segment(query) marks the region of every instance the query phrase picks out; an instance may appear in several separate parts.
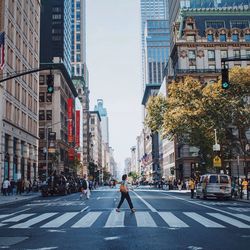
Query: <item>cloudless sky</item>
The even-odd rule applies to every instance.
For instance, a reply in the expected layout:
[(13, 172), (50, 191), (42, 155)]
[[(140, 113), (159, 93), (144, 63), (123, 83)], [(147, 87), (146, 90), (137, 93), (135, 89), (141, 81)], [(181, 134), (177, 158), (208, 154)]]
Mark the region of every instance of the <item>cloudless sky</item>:
[(103, 99), (105, 108), (107, 109), (109, 120), (110, 145), (114, 150), (115, 160), (120, 168), (124, 168), (124, 161), (126, 157), (131, 157), (130, 148), (136, 144), (136, 136), (138, 136), (142, 127), (142, 105), (141, 107), (142, 93), (141, 58), (140, 43), (140, 0), (87, 0), (87, 63), (89, 71), (90, 105), (90, 109), (94, 110), (94, 106), (97, 102), (97, 99)]

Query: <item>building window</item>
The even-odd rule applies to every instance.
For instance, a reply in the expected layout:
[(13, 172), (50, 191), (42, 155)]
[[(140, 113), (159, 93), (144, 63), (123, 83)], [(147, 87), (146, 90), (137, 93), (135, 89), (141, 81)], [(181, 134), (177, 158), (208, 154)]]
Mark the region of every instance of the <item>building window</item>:
[(93, 118), (91, 118), (91, 124), (95, 124), (95, 119)]
[(207, 37), (207, 41), (209, 42), (213, 42), (214, 41), (214, 37), (213, 34), (208, 34)]
[(246, 58), (250, 58), (250, 50), (246, 50)]
[(215, 51), (213, 50), (208, 50), (208, 61), (215, 61)]
[(208, 68), (211, 70), (215, 70), (216, 68), (216, 66), (214, 65), (208, 65)]
[(245, 34), (245, 40), (246, 42), (250, 42), (250, 34)]
[(80, 42), (80, 34), (78, 32), (76, 35), (76, 41), (79, 42)]
[(52, 110), (47, 110), (46, 113), (46, 120), (52, 120)]
[(222, 50), (220, 51), (221, 55), (221, 58), (228, 58), (228, 51), (226, 50)]
[(235, 58), (240, 58), (241, 54), (240, 55), (240, 50), (234, 50), (233, 53)]
[(45, 100), (45, 93), (44, 92), (40, 92), (39, 95), (39, 102), (44, 102)]
[(206, 28), (210, 28), (217, 29), (224, 28), (225, 26), (225, 25), (224, 21), (206, 21)]
[(45, 83), (45, 76), (44, 75), (40, 75), (39, 78), (39, 83), (40, 85), (44, 85)]
[(39, 128), (39, 137), (40, 139), (44, 139), (45, 137), (45, 128)]
[(194, 24), (192, 23), (188, 23), (186, 26), (187, 29), (189, 29), (193, 30), (194, 28)]
[(46, 95), (46, 102), (52, 102), (52, 94), (48, 93)]
[(39, 113), (39, 120), (45, 120), (45, 114), (44, 110), (40, 110)]
[(196, 66), (194, 65), (190, 65), (189, 67), (190, 71), (196, 71)]
[(220, 37), (220, 42), (226, 42), (226, 34), (220, 34), (219, 39)]
[(189, 50), (188, 53), (188, 58), (191, 59), (191, 60), (196, 58), (195, 50)]
[(232, 37), (232, 41), (234, 42), (238, 42), (239, 40), (239, 35), (237, 34), (233, 34)]
[(231, 26), (231, 28), (235, 28), (244, 29), (249, 27), (249, 21), (247, 20), (234, 20), (230, 22)]

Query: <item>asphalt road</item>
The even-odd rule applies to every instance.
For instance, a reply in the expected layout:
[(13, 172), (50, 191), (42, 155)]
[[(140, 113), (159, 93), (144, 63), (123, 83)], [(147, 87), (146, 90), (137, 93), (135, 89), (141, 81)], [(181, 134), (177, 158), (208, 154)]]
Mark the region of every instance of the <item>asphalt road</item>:
[(79, 194), (73, 194), (66, 196), (42, 197), (16, 204), (9, 205), (0, 209), (0, 248), (15, 249), (43, 250), (58, 249), (107, 249), (111, 250), (128, 249), (158, 249), (191, 249), (195, 250), (202, 249), (247, 249), (250, 244), (250, 204), (232, 201), (202, 200), (192, 199), (186, 194), (158, 190), (136, 189), (130, 193), (136, 212), (132, 214), (125, 200), (120, 213), (115, 212), (115, 208), (119, 202), (120, 194), (117, 189), (108, 188), (93, 191), (89, 200), (79, 200)]

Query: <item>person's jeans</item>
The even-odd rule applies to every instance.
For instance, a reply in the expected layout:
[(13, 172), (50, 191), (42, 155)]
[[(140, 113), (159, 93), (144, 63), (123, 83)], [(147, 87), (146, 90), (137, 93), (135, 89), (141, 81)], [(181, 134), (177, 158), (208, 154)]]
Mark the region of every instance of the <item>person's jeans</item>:
[(129, 194), (128, 192), (121, 192), (121, 198), (117, 208), (119, 209), (121, 206), (124, 200), (125, 199), (126, 199), (129, 205), (130, 209), (133, 209), (133, 205)]

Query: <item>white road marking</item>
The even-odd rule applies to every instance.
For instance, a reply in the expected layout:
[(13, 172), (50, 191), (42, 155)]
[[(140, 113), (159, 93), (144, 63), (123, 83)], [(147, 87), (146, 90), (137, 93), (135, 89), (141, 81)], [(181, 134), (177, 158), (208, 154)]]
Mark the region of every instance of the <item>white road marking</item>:
[(146, 206), (153, 212), (157, 212), (157, 210), (153, 207), (146, 201), (140, 196), (136, 193), (133, 191), (133, 192)]
[(106, 240), (108, 240), (106, 241), (119, 239), (121, 238), (119, 236), (116, 236), (112, 237), (107, 237), (103, 239)]
[(250, 222), (250, 216), (249, 216), (242, 214), (234, 214), (235, 217), (245, 220), (249, 222)]
[(99, 198), (101, 197), (97, 197), (97, 200), (101, 199)]
[(135, 215), (137, 223), (137, 226), (140, 227), (157, 227), (157, 226), (150, 214), (147, 212), (136, 212)]
[(237, 220), (221, 214), (217, 213), (206, 213), (209, 215), (213, 217), (223, 221), (224, 222), (232, 225), (239, 228), (250, 228), (250, 226), (241, 222)]
[(106, 228), (117, 227), (124, 227), (124, 222), (125, 212), (116, 212), (114, 209), (110, 214), (106, 223), (104, 227)]
[(75, 228), (84, 228), (91, 227), (101, 214), (101, 212), (90, 212), (84, 216), (77, 222), (73, 225), (70, 227)]
[(30, 210), (30, 208), (26, 208), (28, 209), (24, 209), (13, 213), (9, 214), (0, 215), (0, 219), (7, 217), (9, 217), (19, 213), (24, 212), (28, 210)]
[(77, 212), (68, 212), (51, 221), (40, 227), (43, 228), (57, 228), (61, 226), (71, 219), (77, 214), (79, 213)]
[(224, 226), (208, 219), (194, 212), (184, 212), (184, 214), (196, 221), (204, 226), (208, 228), (225, 228)]
[(39, 216), (29, 220), (23, 223), (20, 223), (12, 226), (9, 228), (29, 228), (29, 227), (42, 221), (57, 214), (58, 213), (46, 213), (44, 214), (43, 214)]
[(4, 224), (0, 223), (0, 227), (7, 225), (5, 224)]
[(158, 212), (158, 213), (167, 224), (171, 227), (184, 228), (189, 227), (189, 226), (173, 214), (174, 213), (168, 212)]
[(10, 218), (3, 221), (4, 223), (7, 222), (17, 222), (21, 220), (29, 217), (35, 214), (33, 213), (29, 214), (23, 214)]
[(83, 208), (80, 212), (86, 211), (89, 207), (88, 205), (87, 207)]

